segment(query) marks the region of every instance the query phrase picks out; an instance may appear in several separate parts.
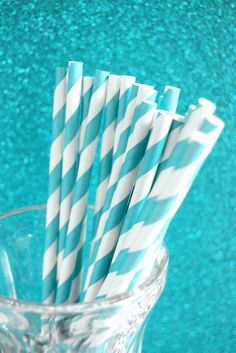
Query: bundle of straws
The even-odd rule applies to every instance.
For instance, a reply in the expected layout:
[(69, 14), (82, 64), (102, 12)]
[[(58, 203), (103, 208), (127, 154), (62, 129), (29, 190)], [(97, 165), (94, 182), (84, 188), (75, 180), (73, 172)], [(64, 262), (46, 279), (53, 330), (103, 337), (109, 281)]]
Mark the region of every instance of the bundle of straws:
[(166, 86), (163, 94), (157, 100), (157, 91), (151, 86), (134, 82), (136, 77), (121, 75), (114, 75), (104, 71), (96, 71), (94, 77), (83, 76), (83, 64), (79, 62), (69, 62), (67, 68), (57, 68), (53, 108), (53, 133), (50, 157), (49, 184), (49, 194), (46, 219), (46, 237), (43, 270), (43, 302), (48, 303), (59, 303), (89, 301), (122, 293), (140, 284), (152, 269), (162, 242), (171, 221), (179, 208), (199, 170), (221, 133), (224, 126), (223, 122), (213, 115), (216, 109), (214, 104), (204, 99), (199, 99), (197, 106), (191, 105), (184, 117), (175, 113), (180, 93), (180, 88)]

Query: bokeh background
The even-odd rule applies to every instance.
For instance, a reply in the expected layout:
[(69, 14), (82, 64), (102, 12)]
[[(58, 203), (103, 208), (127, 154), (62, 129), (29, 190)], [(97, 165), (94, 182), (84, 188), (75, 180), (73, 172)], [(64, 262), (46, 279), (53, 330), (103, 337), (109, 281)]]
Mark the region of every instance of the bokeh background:
[(166, 240), (170, 255), (170, 265), (167, 286), (150, 319), (144, 342), (144, 353), (234, 353), (236, 349), (236, 277), (236, 225), (235, 221), (236, 203), (235, 198), (236, 164), (235, 160), (236, 142), (235, 116), (236, 92), (236, 0), (167, 0), (163, 1), (155, 0), (39, 0), (0, 0), (0, 212), (25, 205), (45, 203), (47, 196), (48, 157), (51, 132), (51, 109), (55, 67), (64, 64), (69, 60), (84, 61), (87, 74), (92, 74), (96, 68), (110, 70), (114, 73), (133, 74), (142, 82), (155, 84), (160, 92), (166, 84), (178, 85), (182, 90), (178, 113), (184, 113), (189, 103), (196, 103), (197, 98), (203, 96), (217, 103), (217, 115), (224, 119), (226, 126), (224, 133), (208, 160), (169, 230)]

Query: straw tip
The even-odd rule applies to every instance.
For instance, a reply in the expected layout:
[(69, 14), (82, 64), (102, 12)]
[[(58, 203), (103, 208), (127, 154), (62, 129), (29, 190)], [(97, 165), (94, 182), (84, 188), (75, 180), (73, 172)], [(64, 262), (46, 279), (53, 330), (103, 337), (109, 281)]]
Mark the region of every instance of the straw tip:
[(181, 90), (179, 87), (168, 85), (166, 85), (164, 91), (165, 94), (167, 91), (171, 91), (176, 93), (179, 94)]
[(214, 113), (216, 109), (216, 105), (212, 102), (204, 98), (199, 98), (198, 102), (200, 106), (204, 107), (209, 114), (213, 114)]

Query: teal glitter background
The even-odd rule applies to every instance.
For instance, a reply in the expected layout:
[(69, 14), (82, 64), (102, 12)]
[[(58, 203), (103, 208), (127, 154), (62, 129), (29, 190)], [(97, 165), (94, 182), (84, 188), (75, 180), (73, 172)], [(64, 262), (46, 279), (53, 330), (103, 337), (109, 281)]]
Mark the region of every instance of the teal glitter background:
[(236, 165), (234, 156), (236, 148), (235, 130), (236, 76), (236, 2), (232, 0), (201, 0), (191, 1), (167, 0), (163, 1), (137, 0), (84, 1), (80, 0), (43, 0), (39, 1), (14, 0), (0, 2), (0, 107), (0, 212), (25, 205), (45, 203), (47, 195), (48, 156), (51, 130), (51, 109), (55, 67), (71, 60), (85, 61), (88, 75), (93, 73), (96, 68), (110, 70), (114, 73), (133, 74), (142, 82), (153, 83), (161, 91), (166, 83), (182, 87), (179, 113), (183, 113), (189, 103), (195, 103), (198, 97), (203, 96), (214, 101), (218, 107), (217, 114), (224, 119), (226, 126), (224, 133), (202, 170), (183, 206), (169, 229), (166, 241), (170, 255), (170, 267), (167, 285), (164, 293), (153, 313), (146, 332), (143, 353), (150, 353), (234, 353), (236, 345), (236, 320), (235, 316), (236, 298), (235, 276), (236, 270), (236, 225), (234, 221), (236, 208), (235, 195)]

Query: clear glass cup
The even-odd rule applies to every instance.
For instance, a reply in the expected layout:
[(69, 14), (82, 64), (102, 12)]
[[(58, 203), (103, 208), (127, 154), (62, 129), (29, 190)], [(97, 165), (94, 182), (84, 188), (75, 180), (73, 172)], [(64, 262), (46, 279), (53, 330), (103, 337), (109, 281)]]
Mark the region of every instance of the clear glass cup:
[(0, 353), (17, 352), (34, 352), (38, 353), (47, 352), (112, 353), (140, 353), (142, 349), (142, 339), (150, 312), (164, 288), (168, 263), (168, 255), (165, 246), (161, 248), (152, 272), (144, 282), (132, 291), (108, 299), (85, 303), (57, 305), (45, 305), (40, 303), (41, 284), (42, 255), (44, 242), (45, 206), (41, 205), (17, 210), (0, 215)]

